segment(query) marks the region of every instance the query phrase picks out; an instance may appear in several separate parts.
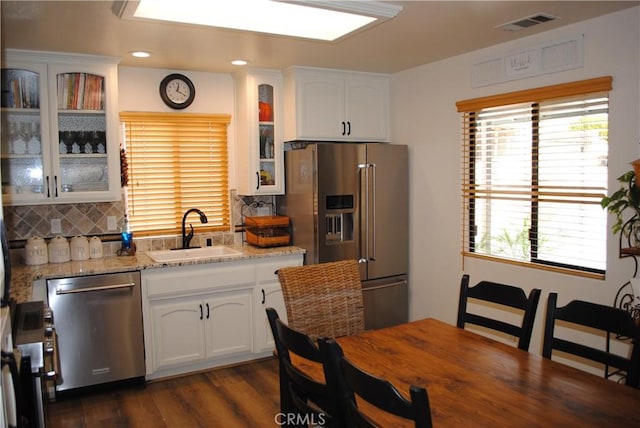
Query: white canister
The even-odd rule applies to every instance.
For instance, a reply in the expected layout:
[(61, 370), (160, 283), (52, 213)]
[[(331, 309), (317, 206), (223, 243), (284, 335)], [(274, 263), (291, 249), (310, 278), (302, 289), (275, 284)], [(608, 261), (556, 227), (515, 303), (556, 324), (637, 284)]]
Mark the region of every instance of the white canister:
[(71, 256), (71, 260), (78, 261), (85, 260), (89, 259), (90, 255), (90, 249), (89, 242), (87, 238), (83, 236), (76, 236), (71, 239), (70, 248)]
[(51, 239), (48, 246), (49, 263), (61, 263), (66, 262), (70, 260), (70, 247), (67, 239), (59, 235)]
[(28, 265), (39, 265), (48, 263), (48, 253), (47, 246), (43, 238), (37, 237), (31, 237), (27, 239), (24, 250), (25, 252), (25, 263)]
[(96, 236), (93, 236), (90, 240), (90, 257), (93, 259), (97, 259), (102, 257), (103, 255), (103, 249), (102, 242), (100, 238)]

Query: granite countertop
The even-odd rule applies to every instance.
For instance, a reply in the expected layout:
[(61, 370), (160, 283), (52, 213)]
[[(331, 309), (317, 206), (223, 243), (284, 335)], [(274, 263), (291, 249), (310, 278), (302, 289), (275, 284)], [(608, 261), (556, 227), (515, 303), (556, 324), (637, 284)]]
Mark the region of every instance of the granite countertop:
[(37, 266), (17, 265), (12, 265), (10, 297), (19, 303), (31, 300), (33, 282), (42, 279), (49, 279), (109, 273), (114, 273), (168, 267), (235, 261), (256, 258), (262, 258), (301, 254), (305, 253), (304, 249), (297, 247), (289, 246), (265, 248), (260, 248), (245, 244), (227, 245), (242, 253), (237, 256), (213, 257), (213, 258), (174, 262), (156, 262), (143, 252), (138, 253), (132, 256), (116, 256), (80, 261), (73, 261), (62, 263), (51, 263)]

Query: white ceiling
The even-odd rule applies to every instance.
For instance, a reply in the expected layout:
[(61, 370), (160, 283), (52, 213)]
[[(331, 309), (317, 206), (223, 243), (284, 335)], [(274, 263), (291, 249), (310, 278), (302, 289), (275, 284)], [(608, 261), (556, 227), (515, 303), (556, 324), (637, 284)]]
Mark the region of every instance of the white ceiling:
[[(292, 65), (301, 65), (388, 73), (392, 73), (460, 54), (588, 19), (638, 5), (639, 1), (392, 1), (404, 8), (397, 17), (337, 42), (321, 42), (260, 34), (168, 23), (144, 22), (118, 19), (112, 11), (112, 1), (9, 1), (1, 0), (1, 47), (104, 55), (121, 57), (120, 65), (214, 72), (232, 72), (238, 69), (228, 63), (235, 58), (248, 59), (252, 67), (282, 69)], [(557, 20), (515, 32), (509, 32), (493, 28), (499, 25), (541, 12), (559, 16)], [(153, 53), (152, 57), (145, 59), (132, 58), (127, 52), (144, 49)]]

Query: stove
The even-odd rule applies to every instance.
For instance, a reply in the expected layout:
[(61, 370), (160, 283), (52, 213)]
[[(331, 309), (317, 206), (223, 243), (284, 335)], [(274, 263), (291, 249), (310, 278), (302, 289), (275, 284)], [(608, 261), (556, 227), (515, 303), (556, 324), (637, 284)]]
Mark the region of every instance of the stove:
[(23, 408), (30, 427), (45, 427), (45, 401), (55, 401), (55, 382), (57, 378), (57, 364), (56, 335), (53, 323), (53, 313), (43, 301), (32, 301), (14, 305), (12, 309), (12, 328), (14, 347), (20, 352), (20, 376), (23, 389), (22, 393), (25, 404)]

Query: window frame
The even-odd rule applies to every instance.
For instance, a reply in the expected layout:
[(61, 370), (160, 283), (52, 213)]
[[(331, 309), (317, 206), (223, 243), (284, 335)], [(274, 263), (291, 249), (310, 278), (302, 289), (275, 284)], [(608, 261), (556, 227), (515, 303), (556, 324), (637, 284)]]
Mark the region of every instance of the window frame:
[[(231, 220), (229, 186), (228, 132), (231, 116), (227, 114), (204, 114), (141, 112), (121, 112), (122, 140), (121, 167), (127, 172), (122, 178), (125, 208), (132, 229), (137, 236), (161, 236), (181, 234), (181, 223), (184, 212), (192, 207), (202, 209), (209, 219), (208, 223), (193, 222), (193, 227), (199, 232), (227, 232), (231, 230)], [(160, 188), (177, 196), (163, 207), (156, 202), (145, 202), (144, 209), (136, 207), (136, 194), (145, 194), (131, 182), (138, 179), (150, 181), (144, 183), (156, 191)], [(139, 178), (134, 170), (138, 165), (147, 166), (170, 169), (174, 184), (159, 184), (162, 180), (155, 171)], [(179, 147), (184, 147), (190, 140), (194, 142), (189, 158), (181, 161), (176, 154)], [(207, 190), (212, 192), (210, 198), (216, 209), (207, 210), (205, 206), (194, 206), (187, 200), (208, 200)], [(145, 145), (148, 155), (136, 158), (140, 145)], [(132, 130), (132, 126), (138, 127), (145, 126), (149, 128), (149, 134), (145, 136), (139, 129)], [(212, 180), (201, 178), (207, 174), (211, 174)], [(185, 185), (184, 178), (188, 178), (189, 187)], [(211, 165), (207, 165), (206, 159), (212, 159)], [(202, 190), (204, 186), (211, 186), (206, 190)]]
[[(474, 246), (478, 242), (473, 229), (476, 225), (474, 205), (477, 199), (474, 195), (474, 189), (477, 157), (476, 152), (477, 147), (475, 143), (477, 127), (477, 114), (484, 109), (528, 103), (530, 107), (532, 128), (531, 179), (530, 215), (533, 223), (539, 207), (537, 188), (538, 184), (536, 171), (538, 150), (541, 148), (536, 127), (539, 116), (539, 105), (543, 102), (579, 96), (608, 92), (613, 88), (611, 75), (597, 78), (574, 82), (460, 101), (456, 103), (458, 112), (462, 113), (463, 150), (462, 181), (462, 256), (478, 258), (541, 269), (600, 279), (604, 279), (605, 270), (595, 269), (538, 259), (538, 243), (535, 229), (538, 225), (532, 225), (528, 235), (531, 246), (529, 250), (529, 260), (517, 260), (513, 258), (504, 258), (494, 255), (477, 253)], [(602, 196), (607, 195), (605, 189)]]

